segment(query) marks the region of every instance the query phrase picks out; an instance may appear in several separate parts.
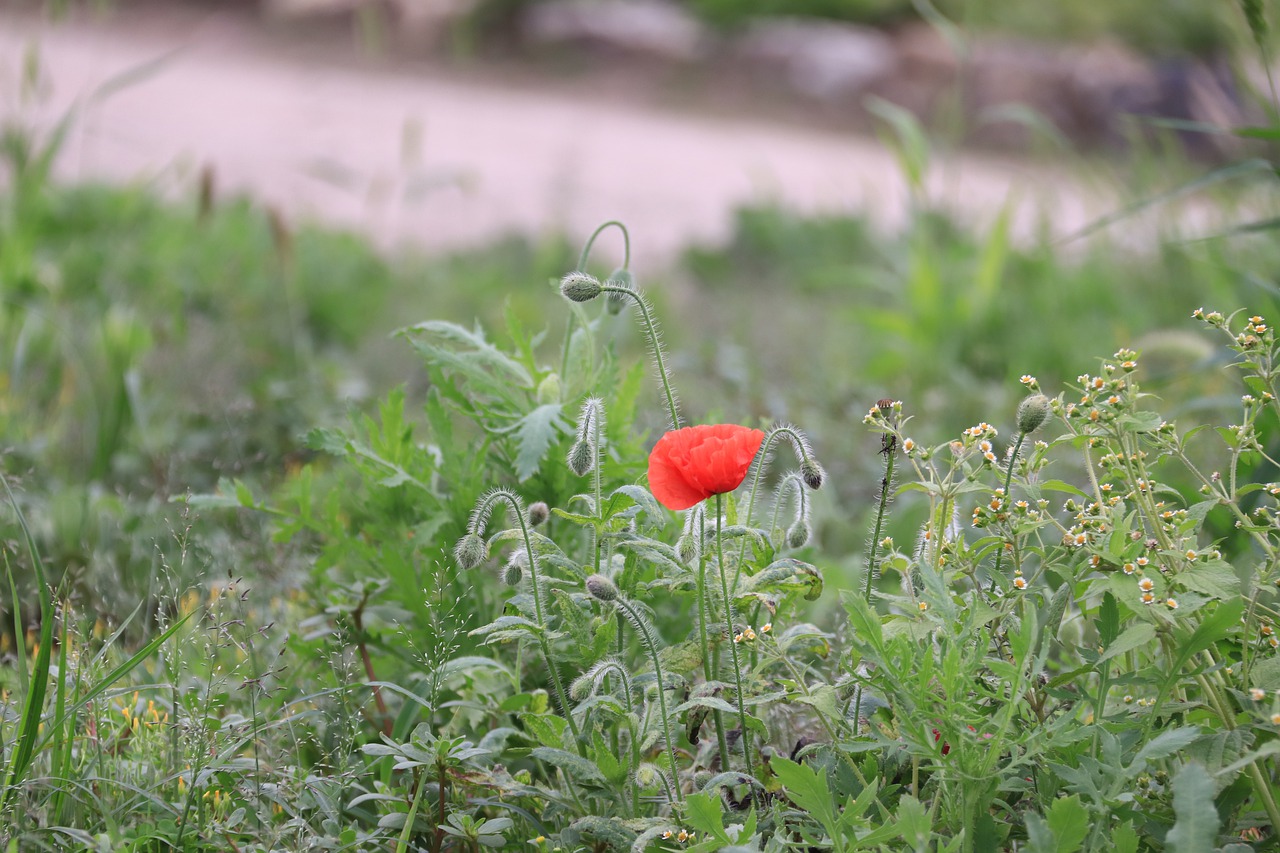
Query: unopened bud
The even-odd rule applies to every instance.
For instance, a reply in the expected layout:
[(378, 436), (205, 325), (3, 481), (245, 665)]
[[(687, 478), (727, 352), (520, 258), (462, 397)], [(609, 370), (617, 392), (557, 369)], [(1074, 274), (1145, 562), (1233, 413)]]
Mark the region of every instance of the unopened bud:
[(1016, 415), (1016, 424), (1020, 434), (1030, 434), (1040, 427), (1047, 419), (1050, 413), (1050, 402), (1044, 395), (1038, 394), (1025, 398), (1019, 405)]
[[(608, 281), (608, 285), (624, 288), (630, 291), (635, 291), (634, 278), (627, 268), (619, 268), (610, 275)], [(607, 295), (606, 310), (612, 315), (620, 314), (628, 305), (630, 298), (624, 294), (611, 292)]]
[(587, 441), (578, 441), (571, 447), (567, 456), (567, 465), (576, 476), (584, 476), (594, 468), (594, 454), (590, 445)]
[(501, 574), (501, 579), (503, 583), (509, 586), (517, 586), (522, 580), (524, 576), (524, 569), (527, 562), (527, 558), (523, 553), (515, 552), (503, 567)]
[(810, 526), (805, 522), (801, 520), (791, 526), (788, 530), (786, 535), (786, 539), (788, 547), (796, 549), (803, 547), (809, 542), (812, 534)]
[(661, 783), (661, 771), (654, 765), (650, 763), (643, 763), (636, 769), (635, 776), (635, 780), (638, 787), (643, 790), (650, 790), (658, 787)]
[(825, 472), (821, 466), (817, 461), (810, 459), (805, 459), (800, 466), (800, 472), (803, 480), (807, 487), (813, 490), (817, 490), (821, 488), (825, 478)]
[(559, 403), (561, 399), (562, 384), (558, 374), (553, 372), (547, 375), (539, 384), (536, 391), (536, 398), (539, 405), (546, 405)]
[(576, 271), (568, 274), (561, 280), (561, 291), (563, 296), (571, 301), (581, 303), (589, 301), (599, 296), (602, 291), (602, 286), (597, 279), (583, 272)]
[(538, 501), (533, 503), (528, 507), (527, 514), (527, 518), (528, 522), (531, 526), (536, 527), (546, 522), (549, 516), (549, 506), (544, 502)]
[(591, 596), (602, 602), (613, 602), (619, 597), (619, 591), (612, 581), (603, 575), (593, 574), (586, 579), (585, 585), (588, 592)]
[(478, 535), (474, 533), (468, 533), (457, 542), (454, 552), (455, 559), (461, 569), (466, 570), (474, 569), (486, 560), (488, 556), (488, 549), (484, 540)]

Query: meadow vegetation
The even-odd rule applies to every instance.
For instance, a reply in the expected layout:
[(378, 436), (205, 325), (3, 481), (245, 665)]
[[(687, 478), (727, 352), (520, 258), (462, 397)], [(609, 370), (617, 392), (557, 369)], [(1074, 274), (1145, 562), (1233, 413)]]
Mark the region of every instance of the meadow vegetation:
[[(1071, 246), (1012, 243), (1004, 216), (979, 228), (922, 204), (903, 231), (885, 235), (858, 218), (801, 219), (770, 208), (744, 210), (730, 246), (692, 248), (665, 281), (636, 282), (629, 265), (632, 234), (611, 222), (580, 251), (517, 242), (448, 260), (387, 260), (351, 236), (294, 228), (248, 201), (202, 193), (185, 204), (162, 203), (144, 189), (56, 188), (47, 179), (54, 144), (9, 131), (0, 212), (0, 411), (5, 589), (0, 645), (0, 842), (4, 850), (832, 850), (1225, 851), (1273, 849), (1279, 828), (1280, 640), (1277, 258), (1266, 224), (1218, 239), (1130, 249), (1099, 235)], [(732, 423), (713, 437), (679, 428)]]

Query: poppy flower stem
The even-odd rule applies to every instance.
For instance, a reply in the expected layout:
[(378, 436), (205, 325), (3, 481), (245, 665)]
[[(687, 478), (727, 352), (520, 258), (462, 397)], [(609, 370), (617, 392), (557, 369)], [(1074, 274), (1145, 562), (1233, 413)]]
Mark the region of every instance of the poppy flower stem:
[(741, 728), (740, 740), (743, 748), (745, 773), (751, 774), (752, 769), (749, 736), (741, 667), (737, 645), (732, 641), (735, 633), (732, 612), (732, 601), (725, 562), (722, 537), (723, 515), (723, 494), (716, 494), (716, 548), (723, 602), (725, 622), (735, 680), (735, 690)]
[(672, 430), (679, 430), (682, 425), (678, 410), (678, 406), (664, 358), (660, 332), (648, 301), (636, 290), (606, 283), (601, 286), (601, 292), (629, 298), (634, 302), (640, 312), (642, 329), (648, 341), (655, 363), (655, 367), (662, 385), (670, 416)]
[[(705, 554), (699, 553), (698, 561), (697, 592), (699, 635), (703, 664), (704, 679), (709, 682), (713, 680), (712, 661), (709, 640), (710, 609), (707, 598), (706, 581), (707, 559)], [(728, 769), (728, 749), (722, 715), (718, 709), (713, 714), (717, 737), (721, 766), (724, 771)], [(696, 535), (701, 539), (702, 533), (700, 521)], [(697, 508), (690, 512), (700, 512)]]
[(525, 509), (518, 496), (506, 489), (495, 489), (484, 496), (473, 511), (469, 526), (472, 533), (481, 535), (486, 523), (496, 504), (503, 501), (508, 504), (520, 527), (527, 559), (536, 621), (539, 629), (538, 640), (558, 701), (574, 737), (575, 748), (580, 749), (578, 742), (580, 734), (570, 706), (546, 636), (547, 627), (544, 614), (537, 562), (534, 553)]
[(628, 268), (630, 264), (630, 241), (629, 232), (624, 224), (616, 220), (610, 220), (598, 226), (585, 243), (580, 255), (577, 269), (585, 271), (587, 262), (596, 239), (608, 228), (615, 227), (621, 231), (623, 238), (624, 253), (623, 268)]
[(613, 603), (621, 610), (625, 612), (650, 656), (656, 678), (659, 703), (659, 709), (672, 777), (676, 780), (675, 789), (676, 799), (683, 803), (683, 799), (678, 782), (678, 768), (666, 701), (666, 692), (661, 661), (658, 654), (657, 642), (651, 631), (648, 621), (636, 612), (628, 600), (619, 594)]
[[(775, 441), (780, 438), (787, 439), (792, 444), (802, 471), (801, 478), (809, 486), (816, 489), (823, 479), (822, 470), (814, 458), (807, 436), (797, 428), (786, 424), (781, 424), (769, 429), (748, 474), (752, 482), (743, 523), (749, 527), (752, 523), (756, 500), (765, 471), (769, 464)], [(734, 584), (738, 583), (747, 545), (745, 538), (740, 546), (738, 563), (735, 569)]]

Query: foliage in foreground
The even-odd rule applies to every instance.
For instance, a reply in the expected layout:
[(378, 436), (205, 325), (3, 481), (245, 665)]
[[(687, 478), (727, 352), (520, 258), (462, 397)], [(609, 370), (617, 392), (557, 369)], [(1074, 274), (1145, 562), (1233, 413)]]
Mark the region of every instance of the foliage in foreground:
[[(1210, 328), (1226, 331), (1247, 385), (1239, 424), (1179, 431), (1139, 389), (1139, 354), (1122, 349), (1051, 401), (1027, 375), (1028, 397), (1007, 440), (985, 422), (930, 448), (900, 402), (885, 399), (866, 414), (885, 467), (862, 571), (839, 596), (842, 614), (810, 612), (805, 600), (823, 600), (825, 556), (809, 547), (809, 512), (825, 476), (798, 428), (773, 427), (740, 495), (723, 495), (673, 518), (642, 485), (644, 437), (636, 433), (644, 371), (619, 364), (611, 340), (637, 319), (657, 358), (663, 352), (650, 311), (622, 269), (603, 283), (577, 273), (565, 278), (573, 324), (555, 344), (512, 325), (509, 351), (451, 323), (429, 322), (404, 330), (431, 375), (424, 436), (416, 436), (399, 392), (350, 432), (315, 431), (312, 445), (344, 460), (351, 476), (342, 490), (322, 488), (306, 468), (281, 498), (263, 502), (241, 483), (189, 502), (206, 510), (240, 507), (275, 518), (280, 536), (316, 553), (315, 583), (330, 605), (287, 638), (262, 623), (298, 608), (287, 600), (256, 606), (239, 578), (173, 604), (163, 620), (177, 641), (119, 661), (114, 639), (83, 641), (48, 600), (31, 680), (10, 687), (29, 701), (39, 684), (53, 683), (51, 703), (11, 704), (3, 733), (9, 832), (20, 848), (73, 843), (103, 849), (466, 849), (541, 846), (577, 849), (1157, 850), (1243, 849), (1274, 837), (1280, 692), (1275, 583), (1279, 486), (1240, 476), (1268, 458), (1258, 429), (1276, 416), (1276, 337), (1264, 318), (1197, 313)], [(891, 497), (924, 507), (918, 540), (900, 545), (882, 534)], [(660, 407), (674, 427), (685, 423), (665, 362), (659, 362)], [(159, 686), (133, 691), (114, 686), (129, 672), (144, 672)], [(1208, 540), (1205, 523), (1224, 515), (1230, 542)], [(1170, 474), (1197, 482), (1198, 495), (1164, 486)], [(795, 470), (774, 470), (772, 449), (795, 457)]]

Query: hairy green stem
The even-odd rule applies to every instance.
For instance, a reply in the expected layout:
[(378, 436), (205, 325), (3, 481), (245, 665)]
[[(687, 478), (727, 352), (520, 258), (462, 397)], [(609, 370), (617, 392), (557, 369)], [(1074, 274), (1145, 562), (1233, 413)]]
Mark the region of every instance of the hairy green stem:
[[(1020, 433), (1009, 458), (1004, 480), (1003, 493), (1003, 499), (1006, 511), (1011, 504), (1011, 483), (1014, 467), (1027, 433)], [(1002, 543), (999, 548), (990, 586), (994, 592), (997, 577), (999, 576), (1005, 550)], [(975, 584), (978, 581), (975, 576)]]
[(606, 283), (601, 286), (601, 292), (624, 295), (632, 300), (640, 312), (642, 324), (650, 343), (671, 419), (671, 429), (678, 430), (682, 425), (674, 393), (671, 386), (669, 373), (666, 367), (661, 344), (649, 306), (639, 293), (631, 289)]
[(545, 633), (547, 629), (542, 604), (542, 599), (537, 566), (523, 505), (515, 494), (505, 489), (500, 489), (491, 493), (473, 515), (473, 526), (479, 527), (479, 521), (486, 517), (490, 506), (498, 500), (503, 499), (510, 505), (520, 527), (529, 567), (536, 619), (539, 630), (538, 636), (539, 644), (547, 666), (559, 704), (574, 737), (575, 750), (581, 751), (579, 730), (575, 721)]
[(620, 595), (616, 600), (617, 606), (627, 612), (651, 658), (657, 682), (659, 705), (664, 737), (673, 776), (676, 781), (675, 790), (677, 801), (684, 802), (678, 781), (678, 769), (673, 739), (671, 733), (665, 693), (665, 683), (663, 678), (661, 662), (658, 653), (656, 640), (649, 631), (648, 624), (632, 607), (626, 599)]
[(727, 636), (734, 672), (736, 697), (741, 727), (741, 742), (743, 747), (745, 772), (750, 775), (752, 771), (749, 734), (741, 667), (737, 646), (733, 641), (734, 629), (732, 614), (732, 601), (724, 559), (722, 536), (723, 514), (723, 495), (717, 494), (716, 499), (716, 547)]

